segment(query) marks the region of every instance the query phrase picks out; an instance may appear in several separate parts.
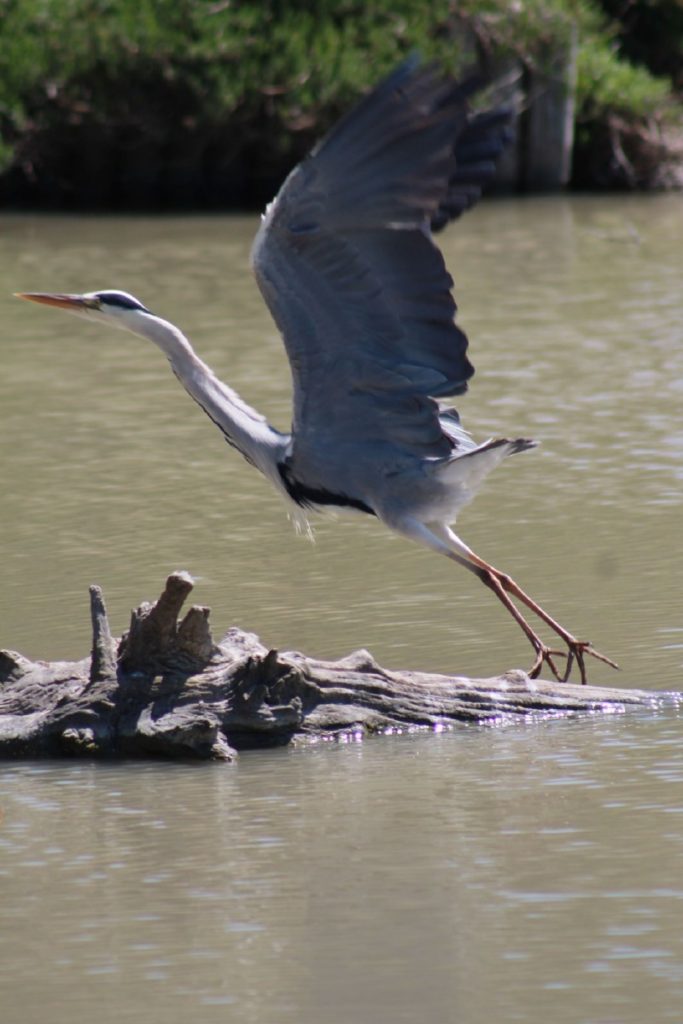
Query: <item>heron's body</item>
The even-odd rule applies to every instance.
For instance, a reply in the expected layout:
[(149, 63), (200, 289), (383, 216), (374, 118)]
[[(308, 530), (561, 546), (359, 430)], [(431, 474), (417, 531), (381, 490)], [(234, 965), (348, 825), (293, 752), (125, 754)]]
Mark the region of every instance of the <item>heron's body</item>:
[(387, 438), (381, 445), (358, 440), (341, 441), (335, 437), (334, 410), (330, 409), (330, 441), (317, 435), (303, 467), (295, 457), (298, 452), (295, 435), (279, 432), (223, 382), (196, 355), (185, 337), (172, 323), (147, 316), (142, 326), (147, 337), (161, 347), (178, 379), (221, 431), (227, 442), (242, 453), (296, 508), (297, 515), (326, 510), (357, 511), (376, 516), (396, 530), (411, 519), (421, 523), (454, 522), (461, 507), (470, 502), (487, 474), (507, 455), (533, 446), (535, 442), (522, 439), (489, 441), (478, 447), (463, 428), (454, 410), (436, 410), (440, 446), (447, 454), (422, 454)]
[(464, 565), (492, 589), (518, 622), (537, 652), (532, 675), (546, 662), (557, 676), (553, 652), (544, 645), (510, 599), (514, 596), (543, 620), (567, 644), (567, 676), (575, 657), (585, 682), (584, 654), (603, 657), (557, 624), (510, 579), (481, 560), (450, 530), (461, 508), (472, 499), (486, 476), (508, 455), (529, 449), (534, 441), (496, 439), (477, 446), (443, 399), (465, 392), (473, 370), (467, 356), (467, 338), (456, 324), (452, 280), (431, 234), (474, 204), (506, 141), (509, 114), (504, 109), (471, 115), (467, 97), (477, 88), (473, 79), (457, 84), (412, 60), (406, 62), (353, 109), (291, 174), (263, 218), (251, 258), (259, 287), (283, 336), (292, 371), (293, 413), (291, 434), (279, 432), (212, 373), (177, 327), (158, 317), (126, 292), (94, 292), (83, 295), (28, 293), (25, 297), (109, 322), (150, 339), (162, 349), (181, 383), (233, 445), (291, 502), (299, 515), (332, 508), (375, 516), (388, 527)]

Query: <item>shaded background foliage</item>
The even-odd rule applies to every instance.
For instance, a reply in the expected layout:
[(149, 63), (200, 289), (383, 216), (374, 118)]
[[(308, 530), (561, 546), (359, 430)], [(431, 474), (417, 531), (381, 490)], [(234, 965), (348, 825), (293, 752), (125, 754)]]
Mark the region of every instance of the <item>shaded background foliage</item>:
[(477, 59), (496, 68), (512, 56), (532, 65), (578, 30), (577, 139), (577, 180), (587, 184), (649, 184), (647, 171), (632, 182), (601, 172), (600, 146), (610, 147), (616, 117), (620, 118), (619, 140), (631, 133), (636, 142), (675, 110), (670, 75), (681, 74), (683, 9), (673, 0), (629, 3), (624, 0), (483, 0), (432, 0), (421, 4), (412, 0), (214, 0), (0, 0), (0, 203), (81, 208), (258, 207), (272, 195), (285, 173), (353, 100), (413, 48), (455, 71)]

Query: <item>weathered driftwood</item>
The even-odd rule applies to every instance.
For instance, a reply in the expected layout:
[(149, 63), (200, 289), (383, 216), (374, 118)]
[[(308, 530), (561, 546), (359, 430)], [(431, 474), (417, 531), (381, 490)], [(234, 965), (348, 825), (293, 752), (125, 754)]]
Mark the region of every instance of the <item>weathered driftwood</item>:
[(613, 710), (651, 702), (653, 697), (642, 691), (607, 689), (532, 680), (518, 669), (489, 680), (383, 670), (365, 650), (330, 663), (266, 648), (256, 636), (232, 627), (218, 645), (211, 638), (207, 608), (193, 606), (179, 622), (179, 612), (193, 585), (187, 573), (173, 573), (155, 605), (143, 604), (133, 612), (129, 631), (118, 641), (112, 638), (100, 589), (91, 586), (92, 655), (78, 662), (35, 663), (14, 652), (0, 651), (0, 756), (15, 757), (47, 755), (191, 757), (233, 759), (236, 748), (281, 744), (303, 737), (314, 738), (422, 727), (443, 728), (458, 723), (496, 724), (532, 715), (562, 715)]

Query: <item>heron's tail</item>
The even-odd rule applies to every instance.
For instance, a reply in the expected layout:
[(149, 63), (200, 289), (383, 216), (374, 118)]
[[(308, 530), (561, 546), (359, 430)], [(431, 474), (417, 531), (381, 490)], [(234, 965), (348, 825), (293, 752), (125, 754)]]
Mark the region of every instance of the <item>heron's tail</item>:
[(523, 438), (513, 439), (501, 438), (503, 439), (491, 439), (471, 450), (454, 456), (440, 467), (438, 474), (454, 484), (460, 484), (467, 494), (466, 501), (470, 501), (485, 478), (505, 457), (537, 447), (538, 441)]
[(487, 451), (491, 451), (495, 449), (504, 449), (501, 453), (502, 457), (519, 453), (537, 447), (539, 442), (532, 439), (517, 438), (513, 440), (507, 439), (492, 439), (477, 447), (474, 451), (467, 453), (470, 456)]
[(522, 452), (537, 447), (539, 442), (532, 439), (519, 438), (515, 439), (499, 438), (489, 440), (473, 449), (458, 456), (458, 461), (473, 460), (481, 461), (485, 459), (492, 461), (494, 465), (498, 464), (504, 457)]

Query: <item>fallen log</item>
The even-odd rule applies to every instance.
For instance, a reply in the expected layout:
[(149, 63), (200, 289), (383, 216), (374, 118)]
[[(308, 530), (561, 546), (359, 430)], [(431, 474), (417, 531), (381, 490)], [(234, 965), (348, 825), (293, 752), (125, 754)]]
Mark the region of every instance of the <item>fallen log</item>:
[(383, 669), (364, 649), (333, 663), (291, 652), (282, 653), (265, 647), (257, 636), (232, 627), (217, 645), (211, 637), (208, 608), (193, 605), (179, 622), (178, 615), (194, 584), (187, 573), (172, 573), (156, 604), (145, 603), (133, 611), (129, 630), (118, 640), (112, 637), (100, 587), (89, 588), (93, 637), (91, 656), (76, 662), (33, 662), (12, 651), (0, 651), (0, 757), (68, 756), (209, 758), (233, 760), (237, 749), (288, 743), (295, 740), (426, 728), (440, 730), (459, 723), (500, 724), (533, 716), (556, 716), (624, 710), (629, 705), (653, 705), (654, 697), (643, 691), (599, 688), (530, 679), (524, 671), (514, 670), (487, 680)]

